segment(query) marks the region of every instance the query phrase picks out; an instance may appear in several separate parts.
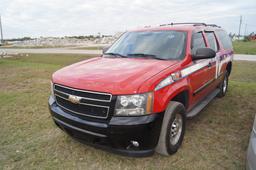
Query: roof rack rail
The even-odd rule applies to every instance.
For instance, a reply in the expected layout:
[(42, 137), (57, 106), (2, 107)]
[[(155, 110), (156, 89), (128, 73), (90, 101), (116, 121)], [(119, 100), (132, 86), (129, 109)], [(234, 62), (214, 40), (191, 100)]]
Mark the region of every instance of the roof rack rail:
[(221, 27), (215, 24), (208, 24), (205, 26), (209, 26), (221, 28)]
[(168, 26), (172, 25), (170, 26), (177, 25), (186, 25), (201, 26), (206, 26), (219, 27), (219, 28), (221, 27), (215, 24), (209, 24), (197, 22), (185, 22), (183, 23), (176, 23), (162, 24), (159, 26)]
[(197, 26), (202, 25), (206, 26), (208, 24), (203, 23), (191, 22), (186, 22), (182, 23), (172, 23), (166, 24), (162, 24), (159, 26), (163, 26), (176, 25), (190, 25)]

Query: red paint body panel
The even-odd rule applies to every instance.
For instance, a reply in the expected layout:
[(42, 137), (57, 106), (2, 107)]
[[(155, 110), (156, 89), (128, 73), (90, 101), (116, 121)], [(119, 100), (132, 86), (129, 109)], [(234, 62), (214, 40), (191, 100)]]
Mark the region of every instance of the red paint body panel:
[(190, 92), (192, 92), (191, 91), (188, 86), (187, 79), (183, 79), (171, 85), (167, 87), (166, 87), (154, 92), (154, 107), (153, 112), (155, 112), (155, 113), (164, 111), (167, 106), (173, 97), (174, 97), (181, 92), (186, 90)]

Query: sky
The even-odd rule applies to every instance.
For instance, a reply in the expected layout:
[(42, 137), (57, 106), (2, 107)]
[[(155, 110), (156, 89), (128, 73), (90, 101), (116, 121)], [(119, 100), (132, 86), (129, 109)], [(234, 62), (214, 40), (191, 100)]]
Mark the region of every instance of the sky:
[(0, 0), (0, 14), (2, 18), (3, 31), (5, 39), (23, 37), (27, 36), (31, 37), (50, 36), (66, 36), (98, 34), (113, 34), (131, 29), (138, 28), (149, 25), (154, 26), (161, 24), (175, 22), (203, 22), (216, 24), (222, 26), (227, 32), (238, 33), (240, 16), (242, 14), (242, 23), (241, 34), (253, 32), (256, 32), (256, 0), (159, 0), (121, 0), (117, 1), (113, 0)]

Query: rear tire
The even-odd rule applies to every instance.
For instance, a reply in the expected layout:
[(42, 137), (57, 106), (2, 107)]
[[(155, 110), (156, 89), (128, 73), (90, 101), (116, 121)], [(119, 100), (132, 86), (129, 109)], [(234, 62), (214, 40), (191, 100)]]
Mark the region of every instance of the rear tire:
[(185, 126), (186, 120), (185, 113), (185, 109), (184, 105), (180, 103), (175, 101), (171, 101), (168, 106), (165, 112), (163, 121), (161, 129), (160, 135), (157, 146), (155, 150), (158, 153), (163, 155), (168, 156), (177, 152), (182, 143), (185, 131)]
[(228, 89), (228, 80), (229, 76), (227, 70), (224, 74), (224, 76), (223, 80), (219, 86), (220, 91), (217, 96), (218, 97), (220, 98), (225, 96)]

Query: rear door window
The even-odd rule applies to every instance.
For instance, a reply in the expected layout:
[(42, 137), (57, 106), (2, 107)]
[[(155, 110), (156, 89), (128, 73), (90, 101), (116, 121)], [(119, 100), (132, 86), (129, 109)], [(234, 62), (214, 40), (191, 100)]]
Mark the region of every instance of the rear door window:
[(197, 32), (199, 33), (194, 33), (192, 37), (192, 46), (191, 44), (192, 53), (193, 53), (197, 50), (195, 49), (202, 48), (206, 47), (206, 46), (202, 32)]
[(215, 36), (213, 32), (205, 32), (209, 45), (210, 49), (211, 47), (216, 53), (218, 51), (218, 47), (217, 42)]

